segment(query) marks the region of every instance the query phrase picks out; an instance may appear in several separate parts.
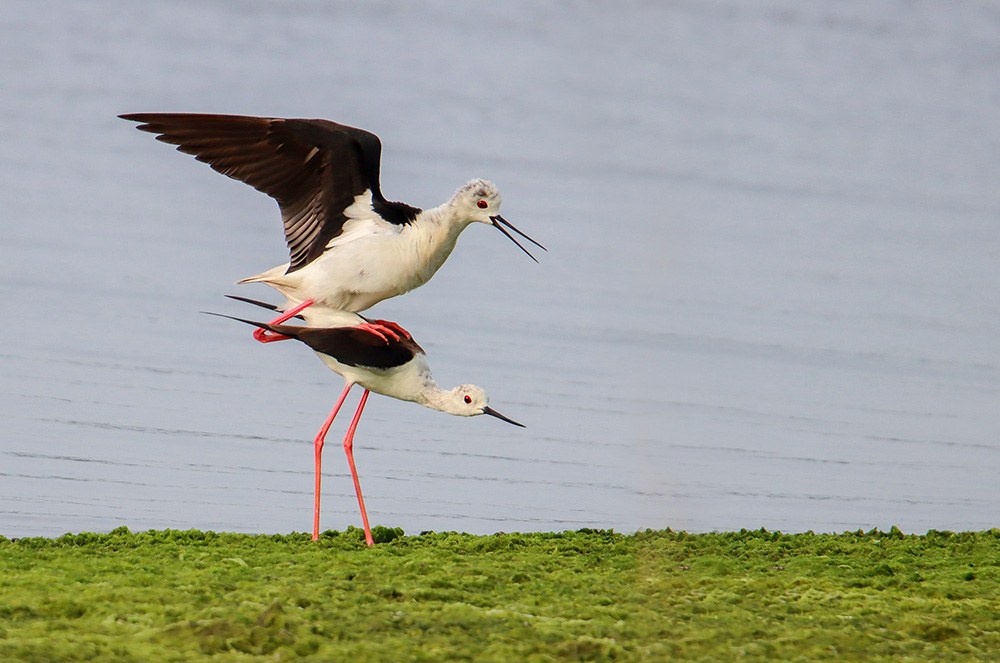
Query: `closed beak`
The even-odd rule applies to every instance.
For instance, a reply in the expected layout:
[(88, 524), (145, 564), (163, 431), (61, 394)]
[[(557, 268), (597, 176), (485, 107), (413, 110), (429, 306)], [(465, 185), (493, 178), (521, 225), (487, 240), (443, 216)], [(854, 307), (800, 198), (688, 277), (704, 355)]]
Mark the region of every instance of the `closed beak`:
[(525, 427), (524, 425), (517, 422), (505, 416), (494, 410), (491, 407), (487, 406), (483, 408), (483, 414), (487, 414), (500, 419), (508, 423), (521, 427)]

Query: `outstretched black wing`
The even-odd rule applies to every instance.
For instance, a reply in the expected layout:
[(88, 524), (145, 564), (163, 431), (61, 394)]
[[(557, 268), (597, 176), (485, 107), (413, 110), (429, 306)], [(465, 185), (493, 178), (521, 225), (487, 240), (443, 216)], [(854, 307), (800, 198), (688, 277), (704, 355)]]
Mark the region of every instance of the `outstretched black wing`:
[(410, 222), (420, 210), (400, 203), (388, 203), (381, 194), (379, 183), (381, 143), (377, 136), (367, 131), (320, 119), (289, 119), (223, 115), (174, 113), (137, 113), (120, 115), (124, 119), (141, 123), (137, 129), (157, 134), (157, 140), (176, 145), (178, 150), (192, 155), (218, 172), (243, 182), (275, 199), (281, 211), (290, 258), (289, 273), (298, 270), (322, 254), (330, 240), (341, 234), (346, 218), (343, 212), (358, 196), (370, 190), (375, 211), (388, 223), (401, 224)]

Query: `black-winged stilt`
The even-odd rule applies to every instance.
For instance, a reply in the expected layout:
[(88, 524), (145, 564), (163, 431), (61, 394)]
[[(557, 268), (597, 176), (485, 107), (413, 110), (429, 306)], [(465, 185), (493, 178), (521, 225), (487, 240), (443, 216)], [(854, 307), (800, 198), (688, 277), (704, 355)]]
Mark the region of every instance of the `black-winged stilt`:
[[(260, 322), (219, 314), (214, 314), (240, 321), (281, 336), (296, 339), (308, 345), (329, 368), (345, 378), (345, 386), (338, 400), (314, 440), (315, 464), (315, 480), (313, 541), (319, 536), (321, 457), (326, 435), (352, 387), (357, 384), (365, 389), (343, 442), (359, 504), (367, 543), (372, 546), (373, 541), (353, 455), (353, 438), (370, 391), (398, 399), (413, 402), (454, 415), (463, 416), (490, 415), (517, 426), (525, 427), (488, 407), (489, 397), (482, 388), (474, 385), (462, 385), (449, 390), (442, 388), (434, 381), (423, 349), (395, 324), (369, 320), (356, 314), (347, 312), (331, 312), (327, 319), (335, 317), (340, 319), (335, 327), (309, 327)], [(282, 321), (296, 315), (293, 308), (277, 319)], [(265, 304), (241, 298), (237, 299), (271, 308)]]
[(473, 222), (491, 223), (531, 257), (536, 260), (504, 227), (544, 249), (541, 245), (500, 217), (501, 194), (492, 183), (479, 179), (468, 182), (443, 204), (427, 211), (383, 198), (379, 183), (381, 141), (370, 132), (320, 119), (291, 119), (202, 114), (137, 113), (118, 116), (139, 123), (138, 129), (157, 134), (157, 139), (173, 145), (223, 174), (243, 182), (277, 200), (282, 216), (291, 262), (238, 282), (265, 282), (286, 297), (285, 310), (307, 304), (301, 315), (312, 326), (330, 326), (338, 311), (361, 312), (384, 299), (399, 295), (426, 283), (450, 255), (461, 232)]

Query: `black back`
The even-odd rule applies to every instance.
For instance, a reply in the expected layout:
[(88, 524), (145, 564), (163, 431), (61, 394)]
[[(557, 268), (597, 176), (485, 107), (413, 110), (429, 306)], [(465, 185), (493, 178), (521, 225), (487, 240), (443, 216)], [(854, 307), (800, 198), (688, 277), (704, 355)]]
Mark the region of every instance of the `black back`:
[[(315, 351), (332, 357), (342, 364), (358, 367), (387, 370), (406, 364), (418, 354), (424, 354), (423, 350), (415, 341), (402, 336), (395, 338), (388, 333), (381, 335), (361, 327), (334, 327), (326, 328), (264, 323), (217, 313), (210, 314), (235, 320), (293, 338), (306, 344)], [(262, 304), (251, 300), (244, 300), (251, 303)]]
[(416, 354), (422, 354), (423, 350), (411, 339), (400, 337), (398, 340), (387, 334), (385, 338), (371, 331), (358, 327), (326, 328), (294, 327), (290, 334), (288, 328), (281, 325), (274, 325), (273, 331), (295, 338), (309, 346), (315, 351), (330, 356), (345, 365), (380, 369), (389, 369), (404, 365), (413, 359)]

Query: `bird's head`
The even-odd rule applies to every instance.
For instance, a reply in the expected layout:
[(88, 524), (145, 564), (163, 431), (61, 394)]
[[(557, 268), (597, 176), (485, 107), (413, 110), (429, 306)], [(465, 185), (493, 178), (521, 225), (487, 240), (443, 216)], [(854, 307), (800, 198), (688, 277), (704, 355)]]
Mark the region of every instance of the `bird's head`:
[(448, 412), (461, 416), (475, 416), (485, 414), (495, 417), (517, 426), (524, 427), (523, 425), (506, 417), (489, 407), (489, 397), (481, 387), (474, 385), (461, 385), (451, 390), (450, 407)]
[(502, 197), (497, 187), (492, 182), (481, 179), (476, 179), (467, 183), (457, 191), (454, 197), (454, 203), (460, 213), (459, 216), (473, 222), (479, 222), (493, 225), (492, 217), (498, 215), (502, 201)]
[(459, 219), (467, 223), (480, 222), (494, 226), (510, 239), (530, 257), (538, 262), (507, 230), (508, 228), (545, 251), (543, 246), (516, 228), (502, 217), (499, 212), (502, 201), (502, 197), (497, 187), (491, 182), (481, 179), (477, 179), (469, 182), (457, 191), (452, 200), (452, 206), (457, 213), (454, 218)]

